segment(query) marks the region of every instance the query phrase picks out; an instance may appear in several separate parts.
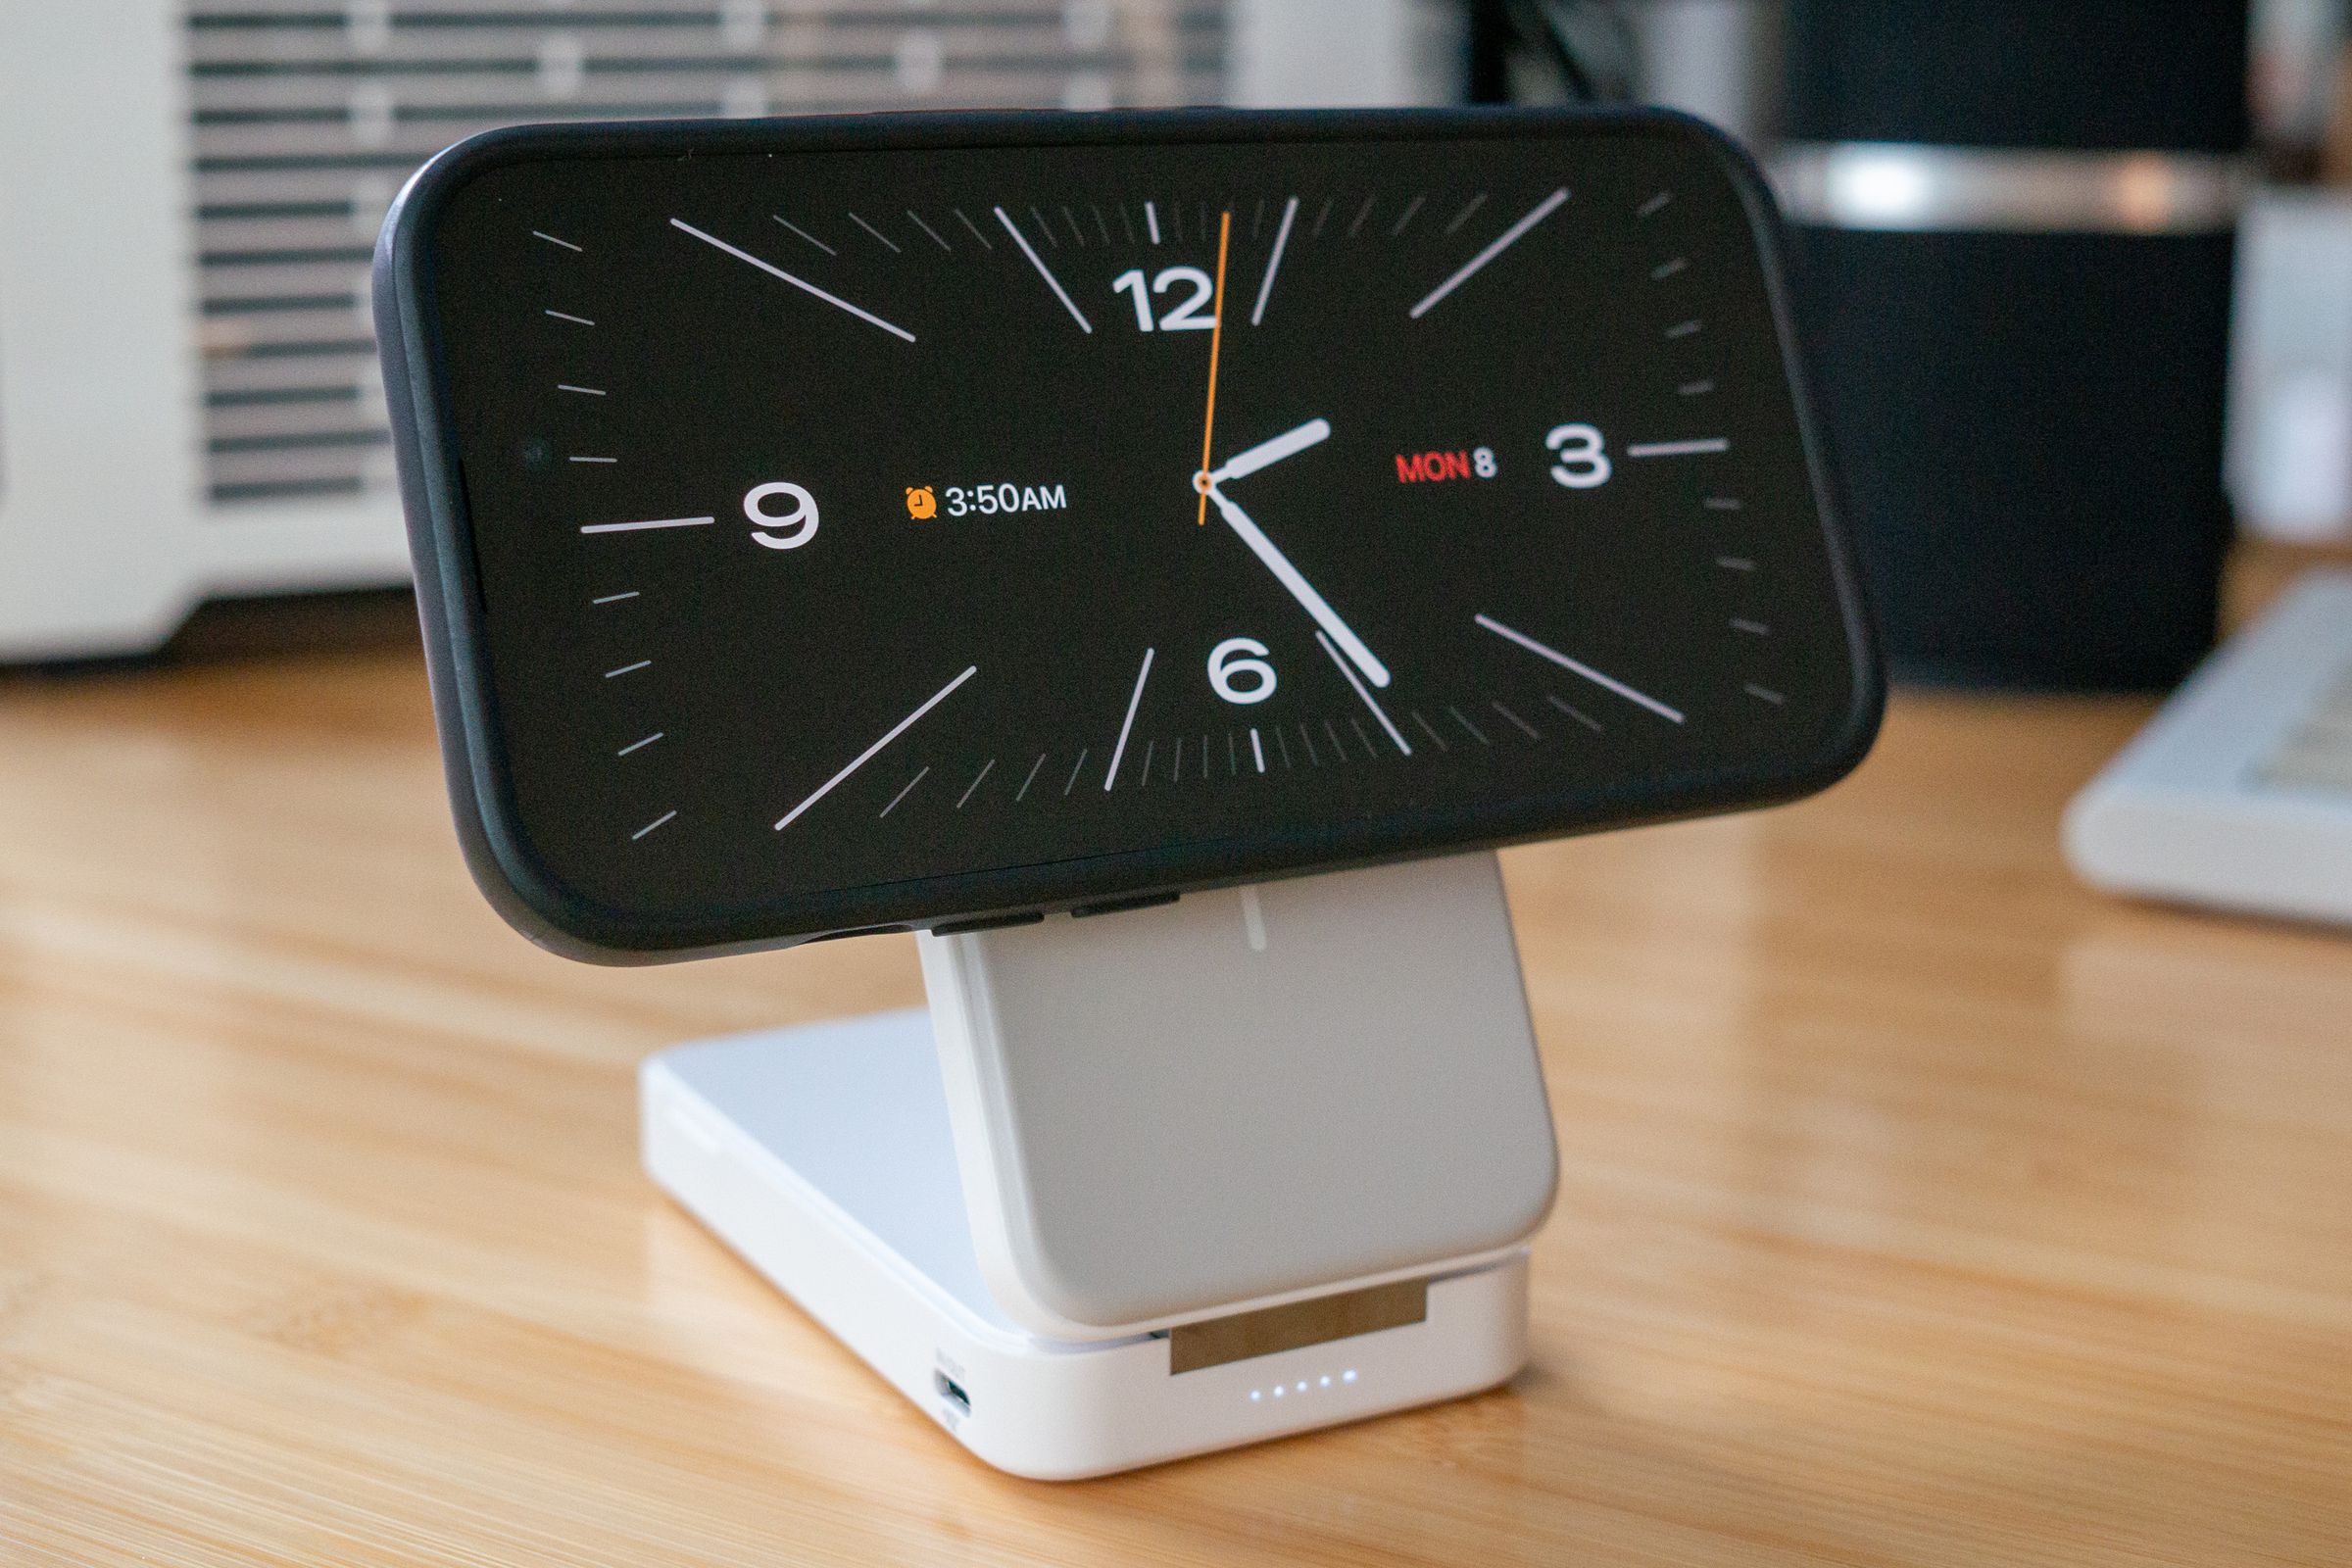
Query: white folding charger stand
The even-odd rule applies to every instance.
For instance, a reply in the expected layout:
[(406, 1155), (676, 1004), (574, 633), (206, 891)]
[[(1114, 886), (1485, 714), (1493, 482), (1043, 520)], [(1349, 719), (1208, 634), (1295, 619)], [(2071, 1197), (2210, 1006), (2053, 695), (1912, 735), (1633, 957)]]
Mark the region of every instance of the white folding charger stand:
[(1525, 1361), (1526, 1241), (1550, 1206), (1557, 1160), (1497, 865), (1484, 854), (1200, 895), (1154, 908), (920, 939), (930, 1008), (687, 1044), (649, 1058), (641, 1072), (644, 1162), (657, 1182), (976, 1454), (1015, 1474), (1057, 1479), (1105, 1473), (1464, 1395), (1507, 1380)]

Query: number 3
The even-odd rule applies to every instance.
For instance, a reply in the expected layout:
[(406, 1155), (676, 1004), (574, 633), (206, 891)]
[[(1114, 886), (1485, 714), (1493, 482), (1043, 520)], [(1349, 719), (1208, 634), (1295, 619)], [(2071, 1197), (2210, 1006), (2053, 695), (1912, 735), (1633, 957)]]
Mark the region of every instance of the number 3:
[(1588, 423), (1565, 423), (1552, 428), (1545, 437), (1545, 446), (1560, 459), (1548, 471), (1554, 482), (1572, 489), (1589, 489), (1604, 485), (1612, 475), (1612, 464), (1606, 453), (1604, 437), (1596, 427)]

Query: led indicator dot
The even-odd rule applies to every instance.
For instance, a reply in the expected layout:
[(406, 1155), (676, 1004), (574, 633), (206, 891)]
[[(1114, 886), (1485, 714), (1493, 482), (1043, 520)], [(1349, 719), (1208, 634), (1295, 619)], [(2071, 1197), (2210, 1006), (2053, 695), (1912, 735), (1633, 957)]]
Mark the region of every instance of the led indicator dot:
[(1331, 1386), (1333, 1379), (1327, 1374), (1320, 1377), (1320, 1386), (1327, 1388)]
[(1354, 1369), (1347, 1369), (1342, 1376), (1342, 1382), (1347, 1383), (1352, 1383), (1356, 1381), (1358, 1375)]
[(1296, 1384), (1296, 1391), (1301, 1393), (1306, 1392), (1308, 1385), (1302, 1380)]
[(1253, 1402), (1259, 1402), (1262, 1397), (1262, 1391), (1253, 1389), (1250, 1393), (1250, 1399)]
[(1275, 1385), (1272, 1391), (1274, 1397), (1279, 1398), (1283, 1396), (1286, 1391), (1283, 1386)]

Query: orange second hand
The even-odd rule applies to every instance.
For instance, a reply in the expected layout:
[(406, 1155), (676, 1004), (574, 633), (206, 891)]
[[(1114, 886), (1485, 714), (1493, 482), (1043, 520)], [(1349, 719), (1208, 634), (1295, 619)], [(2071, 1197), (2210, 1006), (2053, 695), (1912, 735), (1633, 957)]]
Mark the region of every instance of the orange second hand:
[[(1214, 291), (1212, 299), (1212, 327), (1211, 350), (1200, 471), (1203, 475), (1209, 471), (1222, 324), (1222, 291), (1225, 278), (1231, 213), (1227, 211), (1220, 215), (1219, 244)], [(1200, 491), (1196, 526), (1204, 526), (1207, 501), (1206, 489)]]

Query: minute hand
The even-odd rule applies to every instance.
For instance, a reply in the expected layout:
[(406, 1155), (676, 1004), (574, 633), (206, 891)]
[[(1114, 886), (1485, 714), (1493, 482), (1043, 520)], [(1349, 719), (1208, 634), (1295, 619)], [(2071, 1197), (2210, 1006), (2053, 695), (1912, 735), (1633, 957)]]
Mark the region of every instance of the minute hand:
[(1225, 522), (1286, 588), (1373, 686), (1384, 688), (1390, 684), (1391, 672), (1238, 505), (1226, 498), (1214, 481), (1202, 484), (1201, 490), (1216, 507)]

